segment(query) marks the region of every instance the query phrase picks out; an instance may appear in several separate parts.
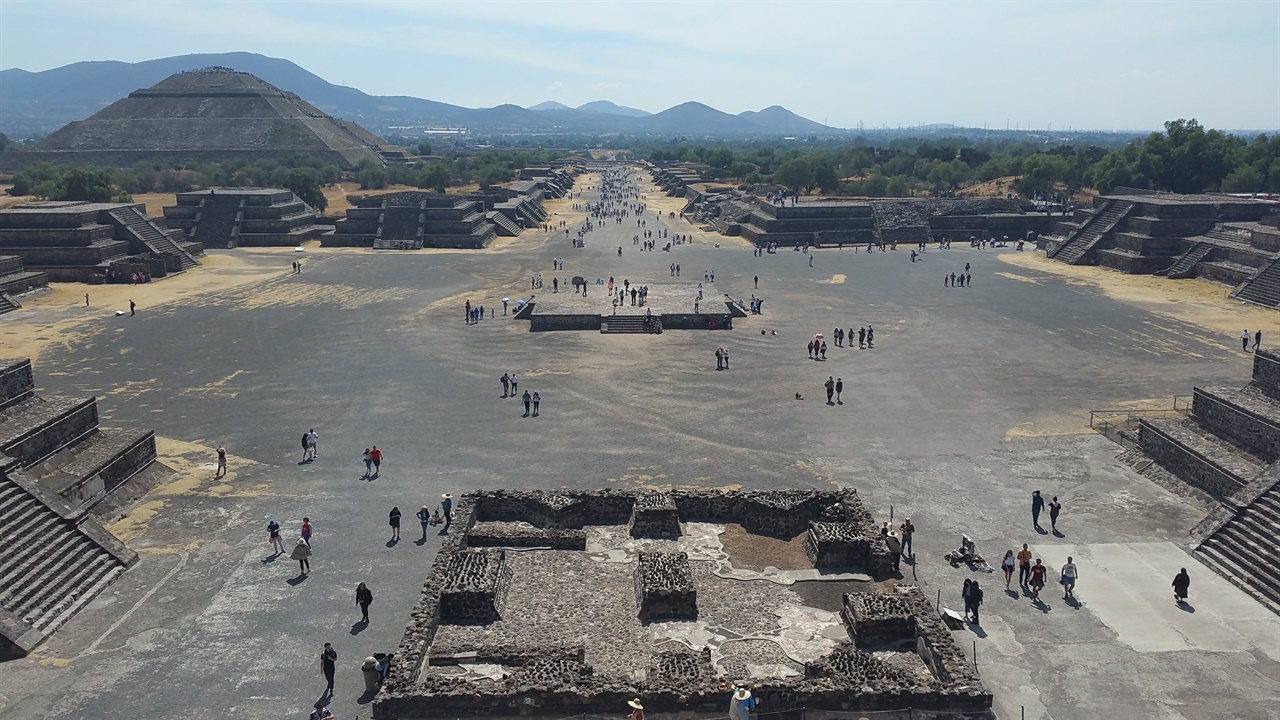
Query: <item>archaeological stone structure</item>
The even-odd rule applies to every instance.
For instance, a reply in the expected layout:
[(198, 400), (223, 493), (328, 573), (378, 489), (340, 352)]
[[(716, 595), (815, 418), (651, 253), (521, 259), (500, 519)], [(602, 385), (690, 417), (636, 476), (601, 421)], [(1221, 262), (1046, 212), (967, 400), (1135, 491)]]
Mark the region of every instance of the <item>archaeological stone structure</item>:
[(0, 254), (0, 314), (21, 308), (20, 296), (37, 292), (48, 288), (48, 275), (43, 272), (25, 269), (21, 256)]
[[(844, 593), (838, 606), (825, 610), (810, 606), (789, 587), (798, 577), (819, 581), (889, 575), (893, 560), (855, 490), (728, 491), (675, 489), (668, 491), (493, 491), (466, 494), (454, 505), (454, 518), (372, 711), (379, 720), (514, 716), (619, 715), (629, 699), (640, 697), (649, 715), (722, 716), (734, 682), (747, 682), (770, 710), (866, 711), (906, 708), (989, 717), (992, 697), (933, 606), (918, 588), (900, 585), (878, 592)], [(752, 571), (736, 565), (719, 538), (729, 525), (753, 535), (789, 540), (804, 536), (823, 549), (809, 569)]]
[(870, 243), (911, 245), (948, 239), (965, 243), (968, 238), (1022, 240), (1054, 229), (1055, 218), (1026, 201), (996, 198), (914, 199), (867, 200), (835, 197), (804, 200), (797, 204), (778, 204), (736, 188), (720, 186), (684, 176), (677, 183), (667, 168), (651, 168), (652, 178), (671, 194), (687, 199), (683, 212), (690, 219), (724, 235), (744, 237), (757, 246), (794, 247), (798, 246), (835, 247)]
[(25, 655), (66, 622), (134, 562), (138, 556), (103, 528), (94, 515), (124, 505), (151, 486), (165, 469), (157, 463), (153, 431), (104, 430), (98, 426), (98, 406), (94, 397), (61, 397), (36, 395), (30, 360), (0, 360), (0, 539), (0, 659)]
[(1126, 458), (1145, 474), (1168, 474), (1216, 500), (1219, 506), (1192, 532), (1194, 556), (1280, 614), (1280, 451), (1280, 354), (1261, 349), (1254, 352), (1252, 381), (1246, 386), (1195, 387), (1190, 412), (1185, 418), (1140, 419), (1136, 434), (1127, 434), (1125, 440), (1138, 446)]
[(224, 248), (278, 246), (292, 247), (312, 239), (330, 229), (317, 223), (319, 214), (289, 190), (272, 188), (223, 188), (177, 193), (175, 205), (163, 208), (164, 221), (169, 228), (182, 230), (190, 241), (199, 243), (205, 248)]
[(215, 162), (271, 159), (283, 161), (300, 153), (351, 171), (362, 163), (380, 164), (403, 157), (405, 150), (389, 146), (357, 124), (329, 116), (292, 93), (281, 90), (252, 75), (225, 68), (214, 67), (174, 74), (151, 87), (137, 90), (82, 121), (72, 122), (36, 144), (33, 149), (5, 154), (6, 170), (41, 161), (125, 168), (139, 162), (201, 164)]
[(22, 204), (0, 211), (0, 253), (19, 257), (28, 272), (43, 273), (49, 281), (98, 283), (109, 282), (131, 282), (135, 274), (146, 279), (156, 279), (197, 267), (204, 247), (198, 242), (190, 239), (180, 230), (170, 230), (161, 219), (147, 217), (142, 203), (100, 203), (80, 201), (43, 201)]
[(1100, 265), (1133, 274), (1153, 274), (1173, 279), (1200, 278), (1233, 286), (1232, 297), (1271, 308), (1280, 304), (1280, 204), (1228, 195), (1185, 195), (1117, 187), (1111, 194), (1095, 198), (1093, 206), (1062, 219), (1050, 233), (1040, 237), (1040, 246), (1050, 258), (1076, 265)]

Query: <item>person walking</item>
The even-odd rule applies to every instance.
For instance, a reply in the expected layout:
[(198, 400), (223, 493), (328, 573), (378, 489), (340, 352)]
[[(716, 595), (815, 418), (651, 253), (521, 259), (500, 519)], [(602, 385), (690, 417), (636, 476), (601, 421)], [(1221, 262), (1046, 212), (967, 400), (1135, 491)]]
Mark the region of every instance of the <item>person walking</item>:
[(1178, 574), (1173, 578), (1172, 585), (1176, 604), (1183, 604), (1188, 596), (1190, 580), (1186, 568), (1182, 568)]
[(532, 416), (536, 417), (539, 416), (540, 397), (539, 393), (535, 391), (532, 396)]
[(1056, 524), (1062, 506), (1057, 496), (1053, 496), (1048, 506), (1052, 532), (1057, 533)]
[(868, 324), (866, 337), (867, 343), (867, 348), (874, 348), (874, 329), (872, 325)]
[(216, 448), (217, 460), (217, 470), (215, 474), (215, 478), (226, 476), (227, 470), (226, 450), (221, 444)]
[(510, 396), (515, 396), (518, 392), (518, 379), (516, 373), (511, 373), (509, 377), (511, 389)]
[(334, 682), (336, 671), (336, 666), (337, 654), (331, 643), (326, 642), (320, 658), (320, 667), (322, 675), (325, 677), (327, 684), (325, 695), (332, 698), (334, 690)]
[(893, 568), (894, 572), (899, 572), (902, 546), (901, 541), (897, 533), (887, 529), (887, 520), (883, 531), (887, 548), (891, 553), (893, 557)]
[(282, 527), (273, 519), (269, 519), (267, 527), (269, 535), (269, 541), (274, 550), (276, 555), (286, 553), (284, 548), (280, 531)]
[(422, 532), (422, 541), (426, 540), (428, 526), (431, 524), (431, 513), (427, 505), (423, 505), (420, 510), (415, 514), (420, 523)]
[(911, 518), (905, 518), (899, 529), (902, 539), (903, 555), (909, 558), (913, 557), (913, 549), (912, 538), (915, 528), (910, 519)]
[(964, 618), (966, 621), (970, 620), (972, 609), (972, 601), (971, 597), (973, 582), (970, 578), (963, 581), (962, 594), (962, 599), (964, 611)]
[(392, 535), (391, 540), (396, 541), (400, 540), (400, 534), (401, 512), (397, 506), (394, 506), (389, 513), (389, 525), (392, 530)]
[(1015, 563), (1015, 557), (1014, 552), (1011, 548), (1006, 553), (1001, 563), (1001, 567), (1005, 575), (1006, 581), (1006, 590), (1010, 589)]
[(715, 355), (717, 366), (717, 370), (723, 370), (723, 352), (722, 348), (717, 347), (715, 351)]
[(523, 417), (529, 417), (531, 413), (531, 395), (527, 389), (522, 396), (522, 401), (525, 411)]
[(300, 574), (309, 574), (310, 565), (309, 560), (312, 554), (312, 550), (303, 538), (299, 537), (290, 555), (291, 559), (298, 561), (300, 566)]
[(1033, 526), (1036, 529), (1040, 529), (1039, 521), (1039, 517), (1045, 505), (1044, 501), (1039, 490), (1035, 490), (1032, 494), (1032, 504)]
[(135, 302), (131, 299), (129, 299), (130, 316), (136, 315), (136, 306)]
[(376, 477), (380, 474), (380, 464), (383, 457), (382, 451), (375, 444), (370, 451), (370, 460), (373, 466), (373, 476)]
[(757, 706), (757, 700), (747, 688), (745, 685), (739, 685), (731, 697), (729, 712), (729, 720), (750, 720), (750, 711)]
[(859, 345), (860, 349), (864, 348), (866, 339), (866, 327), (860, 327), (858, 333), (858, 337)]
[(318, 456), (318, 434), (311, 428), (308, 433), (308, 438), (307, 440), (310, 459), (315, 460)]
[(368, 610), (373, 601), (373, 595), (364, 582), (359, 582), (355, 590), (355, 604), (360, 607), (362, 615), (362, 622), (367, 624), (369, 621)]
[(1047, 572), (1047, 567), (1043, 565), (1040, 558), (1036, 558), (1030, 572), (1030, 579), (1028, 584), (1034, 601), (1039, 601), (1039, 594), (1046, 584)]
[(442, 494), (441, 508), (444, 518), (444, 526), (443, 531), (447, 532), (451, 524), (452, 514), (452, 505), (453, 503), (451, 494), (447, 493)]
[(984, 596), (983, 592), (978, 581), (974, 580), (970, 589), (970, 603), (972, 610), (972, 623), (976, 626), (980, 626), (979, 612)]
[(837, 403), (841, 403), (841, 395), (843, 388), (843, 383), (842, 378), (836, 378), (835, 391), (836, 399)]
[(372, 473), (372, 457), (370, 448), (366, 448), (363, 453), (362, 459), (366, 467), (366, 471), (364, 475), (364, 479), (370, 477)]
[(300, 532), (300, 536), (306, 543), (308, 547), (311, 547), (311, 538), (313, 533), (313, 529), (309, 519), (309, 517), (304, 517)]
[(1262, 337), (1262, 332), (1259, 328), (1259, 330), (1255, 332), (1254, 337), (1253, 349), (1255, 352), (1259, 349)]
[(309, 444), (309, 433), (305, 431), (301, 439), (301, 446), (303, 451), (302, 462), (306, 463), (309, 459), (309, 454), (308, 450)]
[(833, 405), (834, 387), (834, 380), (832, 376), (829, 376), (828, 380), (823, 384), (826, 391), (828, 405)]
[(1019, 566), (1019, 583), (1021, 587), (1027, 585), (1031, 575), (1031, 568), (1032, 554), (1029, 550), (1028, 545), (1024, 543), (1021, 550), (1019, 550), (1016, 556)]
[(503, 389), (503, 393), (502, 397), (504, 398), (508, 397), (509, 393), (510, 379), (508, 374), (504, 373), (500, 379)]
[(1078, 569), (1071, 556), (1068, 556), (1067, 560), (1062, 567), (1060, 572), (1061, 578), (1060, 582), (1064, 588), (1064, 600), (1069, 599), (1074, 599), (1074, 588), (1078, 575)]
[(1250, 338), (1251, 337), (1249, 332), (1246, 328), (1241, 335), (1242, 351), (1248, 352), (1249, 348)]
[[(758, 275), (757, 275), (753, 277), (754, 283), (754, 288), (758, 290), (758, 285), (759, 279)], [(86, 306), (87, 304), (87, 300), (86, 301)], [(86, 297), (87, 298), (87, 294)]]
[(722, 350), (722, 357), (724, 364), (724, 368), (727, 369), (729, 368), (729, 349), (725, 346)]

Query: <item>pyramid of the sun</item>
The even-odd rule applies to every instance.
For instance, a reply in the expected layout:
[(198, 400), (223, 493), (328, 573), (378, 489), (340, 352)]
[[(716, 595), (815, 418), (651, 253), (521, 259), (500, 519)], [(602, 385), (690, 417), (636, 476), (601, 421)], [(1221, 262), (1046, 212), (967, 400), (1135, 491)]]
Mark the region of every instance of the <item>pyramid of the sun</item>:
[(381, 164), (383, 147), (380, 139), (354, 123), (333, 118), (296, 96), (273, 86), (253, 75), (217, 66), (173, 75), (150, 88), (137, 90), (85, 120), (70, 123), (25, 152), (25, 162), (43, 161), (125, 168), (137, 162), (223, 162), (236, 159), (284, 159), (300, 154), (316, 157), (349, 170), (365, 160)]

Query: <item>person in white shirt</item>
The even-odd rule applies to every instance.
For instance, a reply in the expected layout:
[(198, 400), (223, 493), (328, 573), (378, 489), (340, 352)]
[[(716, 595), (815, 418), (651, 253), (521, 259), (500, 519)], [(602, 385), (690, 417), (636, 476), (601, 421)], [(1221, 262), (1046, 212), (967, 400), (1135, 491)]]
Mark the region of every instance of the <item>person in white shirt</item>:
[(1068, 556), (1066, 563), (1061, 567), (1061, 583), (1064, 587), (1064, 599), (1074, 599), (1074, 587), (1078, 574), (1078, 569), (1072, 557)]

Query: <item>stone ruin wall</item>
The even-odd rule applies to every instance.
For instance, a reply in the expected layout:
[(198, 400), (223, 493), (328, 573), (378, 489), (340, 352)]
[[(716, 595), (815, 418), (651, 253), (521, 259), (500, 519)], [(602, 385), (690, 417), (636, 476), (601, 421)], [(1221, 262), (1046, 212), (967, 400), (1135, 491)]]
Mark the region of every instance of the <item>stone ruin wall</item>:
[(634, 585), (639, 617), (644, 622), (675, 619), (697, 620), (696, 592), (692, 581), (688, 555), (682, 552), (641, 552), (638, 557), (634, 577)]
[[(665, 651), (651, 655), (649, 667), (630, 677), (595, 675), (582, 647), (551, 644), (520, 647), (478, 647), (463, 653), (430, 655), (435, 633), (442, 620), (442, 598), (463, 585), (452, 575), (460, 554), (471, 554), (469, 536), (480, 520), (478, 540), (493, 544), (508, 536), (523, 543), (550, 529), (550, 538), (573, 538), (587, 524), (628, 525), (642, 493), (605, 490), (561, 493), (497, 491), (464, 495), (455, 505), (453, 526), (434, 562), (384, 685), (374, 705), (374, 717), (383, 720), (411, 718), (548, 714), (616, 714), (631, 697), (642, 696), (649, 712), (724, 713), (726, 688), (714, 671), (709, 649)], [(865, 653), (851, 641), (805, 669), (803, 677), (759, 681), (752, 688), (770, 707), (839, 710), (883, 710), (909, 707), (959, 712), (988, 712), (992, 698), (920, 589), (901, 587), (889, 602), (846, 600), (845, 623), (852, 622), (851, 637), (886, 642), (905, 633), (904, 613), (914, 617), (914, 638), (935, 678), (922, 686), (920, 680)], [(813, 522), (848, 526), (835, 532), (820, 524), (819, 541), (826, 537), (879, 547), (883, 552), (869, 554), (874, 573), (887, 572), (892, 560), (875, 541), (879, 530), (853, 489), (834, 491), (673, 491), (669, 495), (683, 521), (755, 523), (758, 528), (792, 537)], [(421, 674), (429, 659), (432, 665), (489, 662), (515, 669), (501, 680), (456, 678)], [(676, 558), (648, 564), (653, 588), (684, 587)], [(497, 599), (504, 562), (486, 554), (482, 583)], [(655, 576), (657, 566), (674, 571)], [(661, 497), (642, 502), (662, 506)]]
[(505, 558), (505, 551), (501, 549), (485, 548), (464, 550), (455, 554), (449, 566), (447, 583), (442, 590), (440, 602), (440, 618), (442, 623), (457, 624), (482, 624), (501, 619), (505, 609), (506, 599), (514, 573)]

